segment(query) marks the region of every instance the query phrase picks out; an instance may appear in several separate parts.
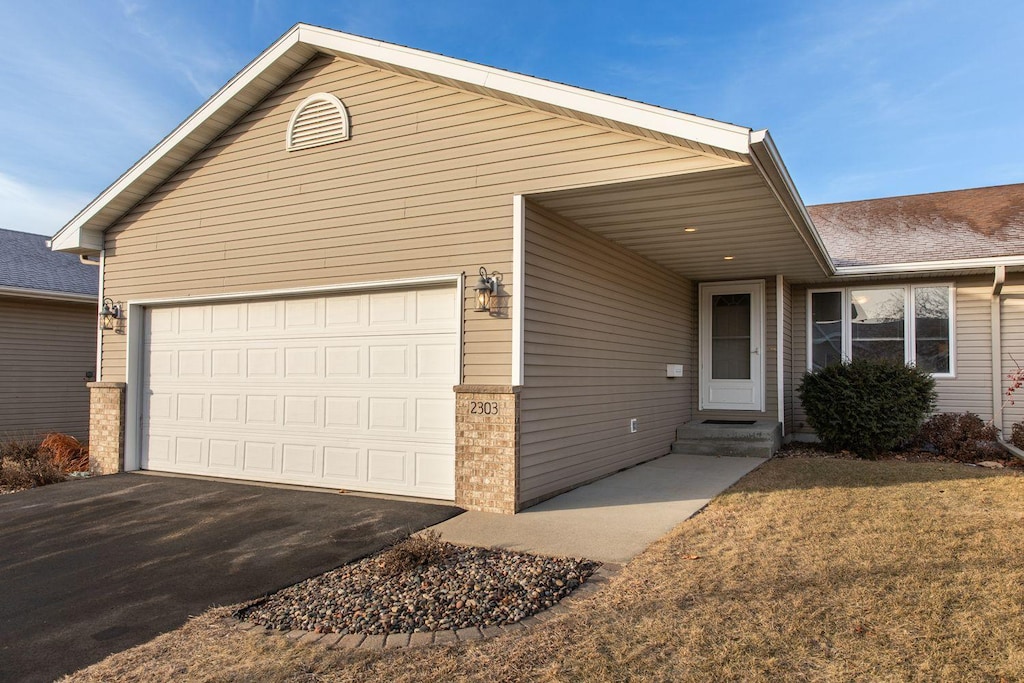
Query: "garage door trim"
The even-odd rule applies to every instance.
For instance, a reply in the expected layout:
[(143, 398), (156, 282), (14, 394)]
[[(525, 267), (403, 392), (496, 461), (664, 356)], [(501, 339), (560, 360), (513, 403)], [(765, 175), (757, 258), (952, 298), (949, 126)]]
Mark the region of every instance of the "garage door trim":
[[(142, 413), (144, 313), (146, 307), (198, 304), (260, 299), (283, 299), (321, 294), (325, 295), (396, 289), (411, 289), (430, 286), (455, 285), (457, 290), (456, 299), (460, 302), (456, 345), (462, 355), (465, 308), (464, 273), (380, 281), (372, 281), (294, 288), (250, 291), (194, 296), (129, 300), (124, 307), (127, 311), (126, 332), (127, 352), (126, 367), (124, 471), (140, 470)], [(464, 362), (458, 362), (458, 380), (462, 384)]]

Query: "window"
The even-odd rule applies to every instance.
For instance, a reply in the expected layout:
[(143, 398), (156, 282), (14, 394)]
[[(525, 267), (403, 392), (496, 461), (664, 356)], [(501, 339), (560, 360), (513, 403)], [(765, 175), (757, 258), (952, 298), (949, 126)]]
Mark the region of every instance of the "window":
[(954, 339), (952, 322), (953, 290), (950, 284), (936, 285), (871, 287), (856, 287), (808, 292), (808, 368), (814, 370), (848, 359), (886, 359), (914, 364), (937, 376), (953, 376)]
[(915, 355), (917, 365), (923, 369), (936, 374), (952, 374), (951, 351), (950, 287), (914, 287), (914, 303)]
[(838, 291), (832, 292), (812, 292), (811, 297), (811, 361), (813, 369), (818, 369), (841, 361), (844, 356), (842, 313), (843, 292)]
[(850, 291), (851, 346), (850, 358), (859, 358), (905, 362), (905, 288), (888, 289), (863, 289)]

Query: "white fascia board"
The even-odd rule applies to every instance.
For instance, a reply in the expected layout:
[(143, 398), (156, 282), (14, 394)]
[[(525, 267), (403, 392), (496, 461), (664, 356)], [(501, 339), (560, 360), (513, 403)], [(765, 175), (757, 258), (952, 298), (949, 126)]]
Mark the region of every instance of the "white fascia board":
[(588, 90), (444, 56), (313, 26), (300, 24), (298, 28), (300, 41), (318, 48), (375, 60), (461, 82), (615, 121), (743, 154), (749, 153), (749, 128), (670, 110)]
[(836, 267), (836, 277), (851, 276), (874, 276), (891, 274), (937, 272), (953, 271), (975, 269), (990, 269), (996, 266), (1011, 267), (1024, 266), (1024, 255), (1000, 257), (983, 257), (963, 259), (956, 259), (856, 266)]
[(45, 290), (11, 287), (0, 287), (0, 296), (8, 296), (21, 298), (60, 301), (78, 303), (93, 303), (97, 301), (98, 295), (83, 294)]
[[(790, 217), (828, 276), (836, 273), (836, 267), (801, 198), (793, 180), (786, 167), (776, 146), (767, 129), (761, 129), (750, 133), (750, 157), (758, 171), (773, 190), (778, 194), (786, 194), (798, 209), (798, 215)], [(778, 187), (766, 173), (765, 164), (770, 164), (782, 181), (783, 187)]]
[(48, 242), (50, 250), (93, 255), (103, 250), (103, 232), (96, 230), (81, 228), (73, 230), (67, 230), (67, 225)]
[(52, 238), (52, 249), (56, 251), (72, 251), (94, 248), (89, 242), (90, 233), (102, 231), (82, 230), (85, 225), (113, 200), (149, 171), (164, 157), (199, 128), (242, 90), (251, 83), (298, 42), (299, 26), (296, 26), (250, 63), (124, 174), (91, 202)]

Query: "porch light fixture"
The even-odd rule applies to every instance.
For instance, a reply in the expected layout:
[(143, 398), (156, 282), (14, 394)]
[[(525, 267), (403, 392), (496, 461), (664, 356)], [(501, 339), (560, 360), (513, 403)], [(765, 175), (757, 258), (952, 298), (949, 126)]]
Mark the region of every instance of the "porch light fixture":
[(102, 328), (106, 330), (110, 330), (114, 329), (115, 321), (122, 317), (121, 311), (121, 307), (110, 298), (103, 298), (102, 305), (99, 314), (102, 320)]
[(473, 288), (476, 293), (476, 312), (489, 312), (491, 307), (492, 298), (497, 292), (497, 282), (495, 278), (489, 275), (484, 267), (480, 267), (479, 272), (479, 279), (477, 283)]

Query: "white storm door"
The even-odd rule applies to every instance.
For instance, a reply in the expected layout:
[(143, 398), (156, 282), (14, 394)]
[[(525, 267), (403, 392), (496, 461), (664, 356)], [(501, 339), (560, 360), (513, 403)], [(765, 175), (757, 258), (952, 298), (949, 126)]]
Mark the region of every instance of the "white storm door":
[(764, 411), (764, 281), (700, 284), (699, 340), (700, 354), (700, 409), (705, 409)]

